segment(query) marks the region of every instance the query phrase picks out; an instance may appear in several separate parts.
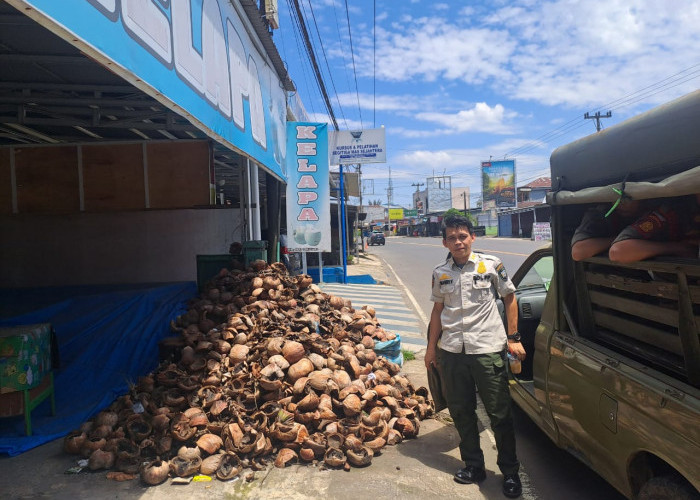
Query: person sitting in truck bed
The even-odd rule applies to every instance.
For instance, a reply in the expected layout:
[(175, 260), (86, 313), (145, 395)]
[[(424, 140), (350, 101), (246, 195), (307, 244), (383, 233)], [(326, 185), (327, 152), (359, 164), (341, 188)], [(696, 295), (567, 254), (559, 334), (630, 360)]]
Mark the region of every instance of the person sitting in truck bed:
[(623, 263), (637, 261), (661, 255), (684, 257), (698, 257), (698, 241), (700, 230), (700, 212), (698, 208), (700, 201), (700, 194), (657, 203), (653, 208), (625, 196), (611, 217), (606, 218), (600, 206), (587, 212), (572, 239), (572, 258), (578, 261), (598, 254), (609, 248), (609, 257), (611, 261)]

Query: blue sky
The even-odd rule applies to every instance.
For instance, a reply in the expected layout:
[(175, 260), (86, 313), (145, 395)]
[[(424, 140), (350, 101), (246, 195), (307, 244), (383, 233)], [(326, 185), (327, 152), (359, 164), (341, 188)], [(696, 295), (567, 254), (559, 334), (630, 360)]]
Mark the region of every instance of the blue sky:
[[(481, 191), (480, 162), (492, 159), (515, 158), (518, 186), (549, 174), (549, 157), (554, 148), (595, 132), (594, 120), (583, 120), (584, 112), (612, 111), (612, 118), (602, 120), (604, 128), (700, 87), (700, 2), (682, 0), (514, 0), (505, 1), (357, 0), (346, 0), (299, 0), (340, 129), (386, 127), (387, 163), (362, 165), (366, 199), (386, 199), (390, 166), (394, 203), (410, 208), (414, 185), (433, 175), (451, 175), (453, 187), (469, 186), (474, 207)], [(317, 121), (329, 121), (308, 60), (302, 54), (302, 41), (289, 14), (290, 0), (278, 0), (280, 29), (272, 36), (309, 114)], [(376, 44), (372, 32), (376, 18)]]

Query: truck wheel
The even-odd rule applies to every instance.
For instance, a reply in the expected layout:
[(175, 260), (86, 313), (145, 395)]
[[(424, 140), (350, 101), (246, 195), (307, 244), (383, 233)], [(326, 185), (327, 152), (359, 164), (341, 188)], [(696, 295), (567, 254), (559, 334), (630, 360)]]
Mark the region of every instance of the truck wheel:
[(676, 475), (668, 475), (666, 476), (659, 476), (652, 478), (643, 485), (637, 498), (639, 500), (698, 500), (698, 492), (686, 481), (682, 478)]

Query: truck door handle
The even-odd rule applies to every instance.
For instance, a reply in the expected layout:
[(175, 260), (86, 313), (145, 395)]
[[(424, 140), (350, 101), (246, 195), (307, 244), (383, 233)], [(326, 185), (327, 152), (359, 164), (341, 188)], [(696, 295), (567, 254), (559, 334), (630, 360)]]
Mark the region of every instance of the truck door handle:
[(572, 338), (564, 335), (562, 335), (559, 337), (562, 342), (563, 343), (568, 345), (571, 346), (575, 345), (575, 339)]
[(684, 400), (684, 393), (681, 392), (673, 389), (665, 389), (665, 394), (671, 397), (680, 401)]
[(606, 365), (607, 365), (614, 368), (618, 367), (620, 364), (621, 363), (617, 360), (609, 358), (606, 358), (604, 361)]

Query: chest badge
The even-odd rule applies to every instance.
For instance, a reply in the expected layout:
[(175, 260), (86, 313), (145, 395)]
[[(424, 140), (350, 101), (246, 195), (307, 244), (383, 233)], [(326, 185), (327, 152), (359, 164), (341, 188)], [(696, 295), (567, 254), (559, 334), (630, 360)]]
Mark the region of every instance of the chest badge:
[(482, 261), (480, 261), (477, 267), (477, 272), (481, 274), (487, 273), (486, 272), (486, 266), (484, 262)]

